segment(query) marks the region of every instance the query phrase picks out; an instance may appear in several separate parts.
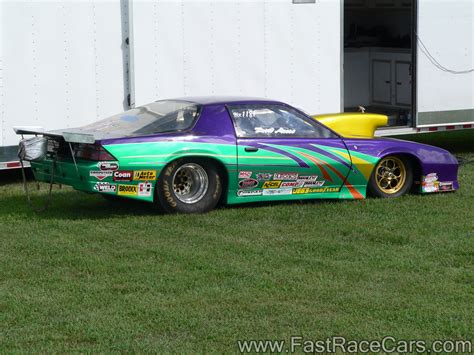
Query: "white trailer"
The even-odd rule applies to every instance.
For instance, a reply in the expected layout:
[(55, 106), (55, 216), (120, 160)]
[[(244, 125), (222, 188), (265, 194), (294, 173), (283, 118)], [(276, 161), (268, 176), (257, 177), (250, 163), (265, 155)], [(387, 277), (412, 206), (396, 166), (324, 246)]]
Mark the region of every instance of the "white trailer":
[(474, 37), (474, 0), (245, 0), (89, 1), (17, 1), (0, 0), (0, 169), (17, 166), (16, 150), (17, 138), (11, 128), (15, 125), (38, 125), (51, 129), (79, 126), (134, 106), (165, 98), (202, 95), (238, 95), (266, 97), (285, 101), (312, 114), (355, 110), (359, 106), (389, 115), (391, 126), (378, 131), (379, 136), (439, 130), (472, 128), (474, 124)]

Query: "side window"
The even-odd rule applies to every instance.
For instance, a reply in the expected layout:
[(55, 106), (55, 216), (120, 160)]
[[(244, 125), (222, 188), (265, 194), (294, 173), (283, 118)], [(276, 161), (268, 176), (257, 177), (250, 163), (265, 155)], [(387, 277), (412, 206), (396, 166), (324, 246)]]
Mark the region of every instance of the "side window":
[(333, 132), (323, 126), (311, 121), (311, 119), (303, 115), (297, 111), (288, 107), (277, 105), (240, 105), (228, 107), (232, 117), (236, 131), (238, 137), (243, 138), (307, 138), (335, 138), (336, 136)]

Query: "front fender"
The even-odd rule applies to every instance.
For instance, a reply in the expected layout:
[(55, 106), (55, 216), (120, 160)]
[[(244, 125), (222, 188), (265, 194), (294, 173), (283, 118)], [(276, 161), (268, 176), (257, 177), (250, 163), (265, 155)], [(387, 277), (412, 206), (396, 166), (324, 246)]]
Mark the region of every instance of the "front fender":
[(378, 161), (384, 157), (391, 155), (404, 155), (409, 156), (416, 160), (419, 164), (420, 172), (420, 176), (415, 177), (416, 181), (420, 180), (423, 182), (424, 177), (436, 175), (439, 182), (443, 182), (452, 183), (454, 190), (458, 188), (458, 183), (457, 176), (459, 164), (454, 156), (446, 150), (436, 147), (424, 144), (394, 139), (349, 139), (345, 141), (347, 146), (350, 151), (355, 151), (375, 157), (377, 157)]
[(383, 150), (379, 153), (380, 158), (390, 155), (402, 154), (411, 156), (417, 159), (420, 165), (421, 173), (424, 177), (430, 174), (437, 174), (439, 181), (457, 181), (458, 163), (457, 159), (449, 152), (443, 149), (436, 147), (417, 143), (413, 143), (408, 146), (391, 147)]

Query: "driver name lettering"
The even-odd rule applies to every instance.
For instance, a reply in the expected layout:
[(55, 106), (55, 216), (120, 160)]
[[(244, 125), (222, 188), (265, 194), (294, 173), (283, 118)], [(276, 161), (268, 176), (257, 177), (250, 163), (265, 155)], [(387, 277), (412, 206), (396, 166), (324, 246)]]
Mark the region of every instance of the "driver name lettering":
[(255, 133), (266, 134), (272, 134), (272, 133), (284, 135), (294, 135), (296, 132), (296, 130), (294, 129), (285, 128), (281, 127), (275, 130), (275, 128), (271, 127), (267, 128), (259, 127), (255, 127)]

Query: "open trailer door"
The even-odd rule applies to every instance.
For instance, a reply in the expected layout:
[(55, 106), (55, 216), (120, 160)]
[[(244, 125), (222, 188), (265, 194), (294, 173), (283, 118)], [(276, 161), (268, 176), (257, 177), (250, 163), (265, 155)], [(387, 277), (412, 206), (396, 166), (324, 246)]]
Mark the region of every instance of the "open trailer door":
[(474, 58), (473, 54), (474, 32), (474, 2), (470, 0), (418, 0), (417, 60), (417, 81), (416, 85), (417, 113), (416, 127), (418, 131), (431, 131), (451, 129), (474, 128)]

